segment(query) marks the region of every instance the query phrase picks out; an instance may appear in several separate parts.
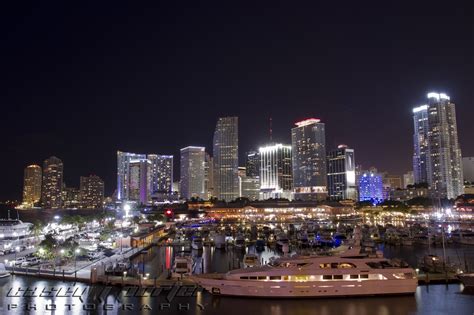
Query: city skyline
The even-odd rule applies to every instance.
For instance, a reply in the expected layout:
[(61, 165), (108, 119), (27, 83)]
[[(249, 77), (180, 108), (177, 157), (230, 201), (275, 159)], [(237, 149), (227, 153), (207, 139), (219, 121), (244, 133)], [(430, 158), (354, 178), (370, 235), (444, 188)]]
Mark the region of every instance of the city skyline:
[[(277, 143), (290, 143), (287, 127), (308, 117), (318, 117), (327, 124), (327, 148), (333, 148), (345, 142), (357, 151), (357, 161), (366, 166), (374, 165), (391, 173), (402, 174), (411, 169), (412, 135), (411, 109), (424, 101), (423, 94), (432, 91), (442, 91), (451, 96), (457, 107), (460, 145), (464, 156), (474, 156), (474, 147), (469, 143), (474, 127), (468, 119), (474, 114), (474, 96), (471, 91), (473, 70), (472, 23), (470, 7), (444, 11), (440, 6), (379, 4), (365, 7), (355, 2), (346, 5), (310, 3), (296, 7), (289, 4), (266, 6), (260, 3), (249, 7), (237, 3), (231, 11), (220, 7), (177, 7), (170, 3), (145, 9), (117, 4), (111, 9), (103, 3), (64, 14), (65, 7), (44, 3), (27, 12), (13, 3), (1, 21), (8, 33), (5, 38), (2, 62), (3, 91), (0, 96), (5, 119), (0, 134), (5, 154), (3, 160), (9, 167), (4, 172), (9, 184), (0, 183), (0, 199), (21, 199), (22, 169), (55, 154), (72, 167), (65, 174), (65, 182), (77, 187), (79, 175), (93, 172), (105, 180), (107, 196), (112, 193), (115, 179), (114, 155), (117, 149), (129, 152), (162, 152), (178, 157), (180, 148), (190, 145), (200, 145), (211, 148), (216, 118), (237, 115), (240, 121), (239, 160), (244, 161), (244, 153), (265, 144), (269, 138), (269, 118), (273, 118), (272, 137)], [(129, 16), (131, 11), (136, 12), (126, 24), (118, 17)], [(428, 47), (447, 47), (433, 51)]]

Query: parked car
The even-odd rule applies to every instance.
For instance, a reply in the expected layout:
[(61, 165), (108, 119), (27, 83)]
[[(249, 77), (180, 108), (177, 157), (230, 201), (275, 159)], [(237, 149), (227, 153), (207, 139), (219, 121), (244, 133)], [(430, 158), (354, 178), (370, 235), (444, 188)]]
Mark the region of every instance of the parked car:
[(95, 260), (100, 258), (104, 255), (103, 254), (102, 252), (89, 252), (88, 255), (89, 260)]
[(4, 250), (0, 250), (0, 255), (2, 256), (6, 254), (6, 251)]
[(20, 265), (25, 262), (26, 262), (26, 257), (17, 257), (17, 259), (15, 261), (15, 265)]
[(26, 267), (38, 265), (40, 263), (40, 259), (39, 259), (35, 257), (31, 257), (33, 258), (28, 258), (25, 262), (21, 263), (21, 267)]

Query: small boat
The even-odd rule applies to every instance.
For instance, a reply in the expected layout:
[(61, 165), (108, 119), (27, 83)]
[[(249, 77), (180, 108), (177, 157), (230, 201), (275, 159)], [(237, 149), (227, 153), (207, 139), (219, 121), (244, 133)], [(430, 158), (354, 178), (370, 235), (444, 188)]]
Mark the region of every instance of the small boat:
[(246, 268), (258, 266), (260, 265), (259, 257), (255, 254), (251, 254), (249, 253), (250, 254), (245, 254), (243, 260), (243, 264), (244, 268)]
[(235, 239), (234, 244), (236, 248), (240, 248), (241, 249), (245, 247), (245, 239), (243, 235), (237, 235)]
[(214, 240), (215, 248), (218, 249), (224, 249), (225, 247), (225, 235), (223, 234), (217, 234), (214, 236)]
[(203, 242), (201, 237), (193, 237), (192, 240), (191, 245), (192, 249), (195, 249), (199, 250), (203, 249)]
[(465, 287), (470, 287), (470, 288), (474, 287), (474, 273), (460, 273), (462, 274), (458, 274), (457, 276), (461, 282), (462, 282)]
[(173, 276), (176, 277), (181, 277), (185, 275), (191, 275), (193, 267), (193, 262), (192, 257), (188, 256), (177, 256), (174, 261), (173, 269)]
[(11, 275), (9, 271), (7, 271), (4, 264), (2, 263), (0, 263), (0, 278), (5, 278), (10, 276)]

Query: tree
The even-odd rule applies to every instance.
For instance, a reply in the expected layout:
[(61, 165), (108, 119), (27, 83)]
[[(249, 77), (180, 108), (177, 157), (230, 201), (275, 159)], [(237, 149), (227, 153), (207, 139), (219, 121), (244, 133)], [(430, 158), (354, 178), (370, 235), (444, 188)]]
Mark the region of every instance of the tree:
[(39, 237), (42, 233), (44, 226), (42, 222), (38, 220), (36, 220), (30, 228), (30, 232), (34, 235), (36, 243), (39, 239)]
[(44, 239), (39, 245), (39, 249), (36, 253), (36, 255), (40, 258), (49, 260), (54, 258), (56, 256), (56, 252), (58, 245), (58, 241), (54, 238), (53, 234), (46, 234)]

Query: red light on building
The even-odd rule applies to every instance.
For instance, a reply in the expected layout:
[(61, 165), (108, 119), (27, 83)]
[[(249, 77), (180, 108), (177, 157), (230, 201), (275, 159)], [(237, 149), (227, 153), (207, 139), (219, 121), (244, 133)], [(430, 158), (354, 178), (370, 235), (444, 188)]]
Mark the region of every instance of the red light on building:
[(168, 208), (165, 212), (165, 215), (169, 217), (173, 215), (173, 211), (169, 209)]

